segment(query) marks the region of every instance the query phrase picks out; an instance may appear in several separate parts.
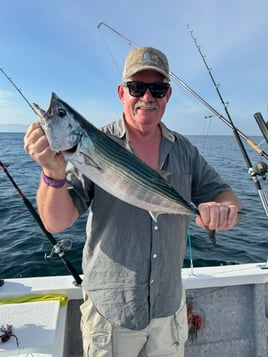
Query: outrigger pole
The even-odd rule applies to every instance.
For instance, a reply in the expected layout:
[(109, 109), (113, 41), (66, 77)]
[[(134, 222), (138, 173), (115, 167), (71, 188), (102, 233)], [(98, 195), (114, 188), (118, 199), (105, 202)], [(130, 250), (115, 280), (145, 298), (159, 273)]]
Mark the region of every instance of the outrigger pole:
[[(200, 50), (200, 46), (198, 46), (195, 39), (193, 38), (198, 49), (209, 72), (219, 96), (226, 112), (228, 119), (224, 117), (209, 104), (191, 88), (181, 79), (177, 75), (170, 71), (170, 77), (174, 79), (174, 80), (188, 91), (197, 99), (228, 126), (232, 129), (240, 148), (243, 156), (247, 164), (248, 172), (252, 178), (257, 190), (262, 204), (267, 217), (268, 217), (268, 203), (267, 199), (257, 178), (257, 174), (252, 165), (242, 142), (241, 138), (247, 142), (253, 149), (263, 157), (268, 160), (268, 154), (242, 132), (237, 128), (235, 127), (231, 117), (227, 109), (226, 104), (223, 100), (217, 85), (205, 60), (205, 58), (202, 54)], [(97, 27), (99, 30), (102, 25), (105, 26), (113, 32), (129, 43), (129, 45), (133, 45), (135, 47), (139, 46), (133, 41), (129, 39), (113, 28), (105, 23), (106, 22), (101, 21)]]
[[(170, 72), (170, 76), (175, 82), (179, 84), (190, 93), (204, 105), (216, 116), (221, 120), (228, 126), (233, 129), (234, 127), (232, 123), (228, 119), (223, 116), (199, 95), (180, 78), (175, 74), (172, 72)], [(239, 137), (240, 137), (247, 142), (247, 144), (251, 146), (255, 151), (267, 160), (268, 160), (268, 154), (251, 139), (248, 137), (241, 131), (237, 128), (234, 129), (236, 130)], [(133, 41), (129, 39), (104, 22), (102, 20), (98, 25), (97, 27), (99, 30), (102, 25), (106, 27), (126, 41), (127, 41), (129, 45), (131, 45), (135, 47), (139, 46)]]
[(25, 205), (46, 236), (53, 247), (49, 257), (51, 257), (55, 252), (60, 257), (63, 262), (70, 273), (71, 273), (75, 280), (75, 285), (81, 285), (82, 280), (71, 263), (67, 259), (64, 254), (68, 248), (65, 247), (64, 240), (58, 241), (54, 238), (52, 234), (47, 231), (43, 224), (41, 219), (29, 200), (25, 196), (16, 183), (10, 174), (7, 168), (0, 159), (0, 165), (3, 170), (8, 178), (15, 188), (19, 196), (23, 201)]
[(256, 187), (258, 193), (265, 212), (268, 218), (268, 202), (265, 194), (257, 177), (257, 174), (253, 166), (245, 148), (239, 135), (237, 128), (236, 128), (229, 112), (227, 108), (227, 103), (224, 101), (219, 89), (219, 85), (216, 82), (213, 76), (211, 68), (208, 65), (205, 58), (205, 55), (202, 53), (201, 48), (198, 44), (196, 39), (193, 35), (193, 31), (190, 31), (190, 34), (200, 55), (212, 81), (217, 93), (220, 100), (223, 106), (227, 116), (234, 135), (237, 141), (238, 145), (246, 163), (248, 170), (248, 172), (252, 179)]

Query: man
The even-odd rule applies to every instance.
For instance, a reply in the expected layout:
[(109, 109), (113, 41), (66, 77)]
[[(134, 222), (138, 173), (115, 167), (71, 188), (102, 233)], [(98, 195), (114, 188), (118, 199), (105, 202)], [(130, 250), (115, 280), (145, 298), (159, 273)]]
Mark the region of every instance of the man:
[[(137, 357), (183, 356), (188, 330), (186, 312), (185, 294), (182, 286), (180, 270), (182, 266), (185, 249), (188, 224), (188, 217), (181, 215), (159, 215), (157, 223), (153, 221), (149, 213), (119, 200), (103, 190), (83, 176), (79, 179), (72, 167), (66, 169), (66, 164), (62, 155), (50, 150), (45, 134), (38, 124), (34, 123), (29, 128), (25, 136), (25, 150), (41, 165), (43, 172), (37, 195), (38, 210), (47, 229), (52, 232), (62, 231), (73, 224), (80, 215), (90, 207), (90, 212), (87, 225), (87, 239), (83, 253), (83, 282), (84, 302), (81, 307), (82, 316), (81, 325), (83, 340), (84, 356)], [(130, 51), (126, 58), (123, 74), (123, 81), (118, 86), (118, 95), (123, 107), (123, 114), (119, 120), (103, 128), (106, 133), (113, 136), (152, 168), (169, 172), (168, 180), (185, 199), (192, 200), (198, 207), (201, 215), (196, 218), (197, 225), (211, 229), (224, 230), (232, 228), (237, 220), (237, 214), (241, 207), (239, 199), (185, 137), (168, 129), (161, 121), (172, 91), (169, 82), (169, 68), (166, 56), (158, 50), (150, 47), (140, 47)]]

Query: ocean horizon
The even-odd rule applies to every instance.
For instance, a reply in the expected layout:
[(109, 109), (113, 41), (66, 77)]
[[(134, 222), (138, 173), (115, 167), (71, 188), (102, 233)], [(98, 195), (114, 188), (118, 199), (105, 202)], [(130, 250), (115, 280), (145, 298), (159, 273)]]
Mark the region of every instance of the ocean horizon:
[[(194, 135), (188, 137), (199, 149), (208, 162), (214, 166), (226, 181), (231, 185), (243, 203), (243, 214), (238, 225), (229, 231), (216, 232), (217, 244), (213, 246), (205, 231), (195, 225), (194, 218), (190, 222), (193, 266), (208, 266), (262, 262), (266, 261), (268, 254), (267, 234), (268, 226), (268, 220), (261, 203), (256, 189), (234, 137), (228, 135), (220, 136), (210, 136)], [(50, 253), (52, 246), (24, 204), (4, 172), (0, 170), (0, 205), (1, 239), (2, 247), (0, 255), (0, 277), (5, 278), (40, 276), (65, 275), (69, 273), (57, 255), (46, 261), (43, 256)], [(0, 159), (7, 167), (10, 174), (25, 196), (36, 210), (35, 197), (40, 179), (40, 167), (23, 150), (23, 139), (24, 133), (0, 133)], [(55, 240), (68, 239), (72, 240), (72, 249), (65, 254), (80, 275), (81, 271), (81, 259), (85, 236), (87, 213), (85, 213), (72, 227), (60, 233), (54, 235)], [(250, 146), (246, 147), (253, 164), (263, 160)], [(184, 267), (190, 267), (190, 262), (189, 246), (185, 254)], [(259, 179), (264, 191), (268, 191), (266, 180)], [(261, 137), (251, 138), (257, 143), (263, 141)], [(262, 148), (267, 151), (267, 144)]]

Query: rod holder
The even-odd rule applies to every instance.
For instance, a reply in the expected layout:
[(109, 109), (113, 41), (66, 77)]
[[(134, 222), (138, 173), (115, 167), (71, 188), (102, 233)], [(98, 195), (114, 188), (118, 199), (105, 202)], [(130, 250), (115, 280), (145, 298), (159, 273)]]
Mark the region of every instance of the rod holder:
[(268, 144), (268, 127), (262, 116), (263, 115), (259, 112), (258, 112), (254, 114), (254, 117), (262, 133), (262, 134)]

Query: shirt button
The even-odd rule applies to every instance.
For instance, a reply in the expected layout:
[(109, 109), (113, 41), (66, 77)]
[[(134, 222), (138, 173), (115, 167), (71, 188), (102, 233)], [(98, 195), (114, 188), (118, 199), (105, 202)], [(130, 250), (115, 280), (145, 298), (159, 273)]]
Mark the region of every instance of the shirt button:
[(150, 282), (150, 284), (153, 284), (154, 282), (153, 278)]
[(157, 254), (153, 254), (153, 258), (157, 258)]
[(158, 225), (154, 226), (154, 230), (156, 231), (160, 228), (157, 226)]

